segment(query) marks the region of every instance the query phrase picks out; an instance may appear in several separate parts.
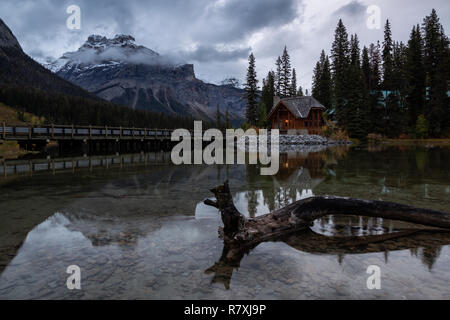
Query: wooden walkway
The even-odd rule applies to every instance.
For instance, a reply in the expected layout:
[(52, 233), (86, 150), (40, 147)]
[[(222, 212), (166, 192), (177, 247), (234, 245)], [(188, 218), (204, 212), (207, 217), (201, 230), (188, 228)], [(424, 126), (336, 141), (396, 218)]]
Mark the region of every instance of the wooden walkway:
[(86, 126), (61, 125), (35, 126), (9, 126), (5, 123), (0, 124), (0, 139), (4, 140), (31, 141), (43, 141), (52, 140), (56, 141), (75, 140), (87, 141), (92, 140), (111, 140), (118, 141), (123, 140), (127, 141), (134, 140), (170, 140), (172, 131), (171, 129), (159, 129), (137, 128)]

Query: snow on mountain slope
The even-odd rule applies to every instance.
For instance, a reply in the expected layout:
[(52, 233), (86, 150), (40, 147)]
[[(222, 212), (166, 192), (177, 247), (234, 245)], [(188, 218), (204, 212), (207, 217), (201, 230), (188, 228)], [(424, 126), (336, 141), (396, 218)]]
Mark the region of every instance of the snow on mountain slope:
[(225, 114), (225, 109), (229, 109), (231, 121), (237, 124), (243, 120), (245, 104), (243, 97), (243, 90), (229, 85), (216, 85), (205, 83), (195, 77), (194, 66), (169, 59), (148, 48), (136, 44), (134, 38), (129, 35), (118, 35), (110, 39), (97, 35), (91, 35), (83, 45), (77, 51), (65, 53), (62, 57), (44, 66), (67, 80), (80, 86), (104, 99), (134, 108), (150, 110), (186, 116), (187, 115), (200, 119), (214, 121), (216, 117), (216, 109), (218, 105), (221, 113)]

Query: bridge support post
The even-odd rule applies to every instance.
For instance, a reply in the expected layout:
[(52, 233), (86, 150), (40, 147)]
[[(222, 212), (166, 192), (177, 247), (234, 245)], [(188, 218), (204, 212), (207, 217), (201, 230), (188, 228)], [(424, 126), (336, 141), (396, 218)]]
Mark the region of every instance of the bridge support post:
[(4, 120), (2, 123), (2, 137), (4, 141), (6, 137), (6, 124)]

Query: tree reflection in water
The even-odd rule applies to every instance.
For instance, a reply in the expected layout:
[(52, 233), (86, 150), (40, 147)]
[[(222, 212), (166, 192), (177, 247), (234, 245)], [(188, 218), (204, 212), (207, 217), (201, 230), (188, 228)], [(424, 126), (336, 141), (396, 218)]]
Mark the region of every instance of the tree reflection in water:
[[(298, 233), (282, 237), (272, 241), (282, 242), (295, 249), (306, 253), (336, 255), (340, 265), (345, 255), (362, 254), (384, 252), (386, 261), (389, 251), (410, 250), (411, 254), (416, 256), (420, 255), (422, 261), (431, 271), (433, 266), (440, 254), (442, 246), (450, 244), (450, 232), (433, 230), (417, 229), (413, 229), (399, 230), (395, 232), (383, 234), (364, 236), (327, 236), (316, 232), (311, 229), (307, 229)], [(213, 274), (212, 283), (222, 283), (226, 289), (229, 289), (234, 269), (238, 269), (242, 260), (246, 254), (249, 254), (258, 244), (254, 246), (238, 252), (230, 256), (230, 248), (224, 243), (223, 249), (220, 259), (212, 266), (205, 270), (205, 274)]]
[[(430, 171), (429, 155), (413, 148), (404, 154), (393, 153), (401, 160), (394, 162), (387, 162), (378, 154), (369, 148), (369, 153), (356, 154), (360, 157), (380, 157), (374, 161), (361, 161), (366, 159), (356, 159), (354, 154), (351, 161), (346, 159), (349, 148), (332, 148), (321, 152), (293, 152), (280, 154), (280, 170), (276, 176), (267, 178), (272, 180), (259, 189), (262, 178), (253, 172), (257, 167), (247, 166), (246, 173), (248, 188), (245, 195), (248, 215), (254, 218), (262, 201), (268, 210), (272, 211), (300, 199), (313, 195), (312, 191), (322, 182), (339, 181), (345, 179), (343, 167), (362, 172), (371, 180), (376, 171), (363, 166), (370, 163), (392, 173), (383, 179), (381, 192), (395, 181), (396, 186), (404, 187), (411, 180), (409, 170)], [(374, 253), (384, 253), (385, 262), (388, 263), (390, 251), (410, 250), (411, 255), (420, 258), (423, 264), (431, 271), (442, 250), (442, 246), (450, 244), (450, 233), (445, 231), (422, 229), (416, 226), (389, 221), (384, 221), (380, 218), (358, 217), (337, 217), (329, 216), (317, 220), (313, 228), (270, 241), (282, 242), (293, 248), (305, 253), (335, 255), (340, 265), (347, 255)], [(229, 290), (234, 269), (238, 269), (244, 256), (252, 251), (258, 244), (230, 255), (230, 248), (224, 244), (220, 260), (204, 271), (208, 274), (213, 274), (212, 283), (221, 283)], [(415, 157), (415, 162), (405, 161), (405, 158)], [(335, 167), (339, 161), (341, 166)], [(440, 149), (432, 151), (439, 153)], [(259, 181), (255, 182), (257, 176)]]

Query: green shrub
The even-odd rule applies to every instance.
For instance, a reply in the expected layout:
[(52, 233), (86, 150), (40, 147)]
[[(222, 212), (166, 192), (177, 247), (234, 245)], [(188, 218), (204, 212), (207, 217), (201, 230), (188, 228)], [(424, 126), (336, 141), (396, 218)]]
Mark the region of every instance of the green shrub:
[(424, 138), (428, 137), (429, 126), (428, 122), (424, 116), (423, 114), (421, 115), (419, 115), (416, 122), (416, 131), (415, 133), (417, 138)]

